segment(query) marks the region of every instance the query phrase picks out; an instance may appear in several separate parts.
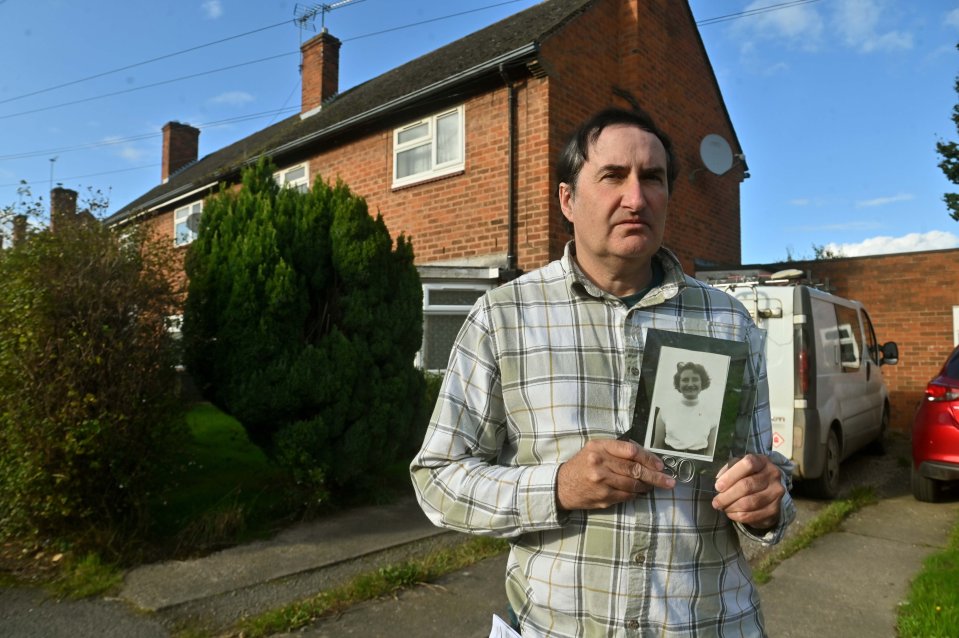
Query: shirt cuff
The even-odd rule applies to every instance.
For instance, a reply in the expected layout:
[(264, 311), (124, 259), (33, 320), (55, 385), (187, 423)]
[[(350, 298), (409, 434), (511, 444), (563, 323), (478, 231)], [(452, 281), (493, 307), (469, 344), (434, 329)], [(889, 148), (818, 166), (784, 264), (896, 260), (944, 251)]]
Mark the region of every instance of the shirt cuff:
[(556, 500), (556, 483), (560, 464), (545, 464), (526, 467), (516, 491), (515, 511), (519, 514), (521, 527), (525, 530), (537, 530), (554, 529), (562, 526), (568, 519), (570, 513), (559, 511)]

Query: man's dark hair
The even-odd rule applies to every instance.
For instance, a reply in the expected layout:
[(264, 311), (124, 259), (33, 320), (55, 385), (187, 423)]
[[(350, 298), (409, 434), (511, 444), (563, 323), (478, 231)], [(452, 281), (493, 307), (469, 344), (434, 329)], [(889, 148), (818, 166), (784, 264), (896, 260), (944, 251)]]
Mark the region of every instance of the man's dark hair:
[[(667, 162), (667, 183), (668, 191), (671, 195), (676, 179), (679, 174), (679, 166), (673, 151), (672, 142), (668, 135), (657, 126), (650, 115), (644, 111), (638, 109), (632, 110), (612, 107), (602, 110), (594, 115), (573, 132), (558, 159), (556, 173), (558, 183), (568, 183), (571, 193), (575, 194), (576, 181), (583, 165), (587, 161), (590, 146), (595, 143), (605, 128), (617, 125), (633, 126), (657, 136), (665, 149)], [(563, 215), (564, 223), (568, 232), (572, 233), (573, 224)]]
[(700, 377), (701, 385), (701, 390), (707, 389), (711, 383), (710, 378), (704, 366), (694, 362), (681, 362), (677, 364), (677, 370), (674, 376), (674, 386), (677, 391), (680, 391), (680, 381), (682, 373), (687, 370), (691, 370)]

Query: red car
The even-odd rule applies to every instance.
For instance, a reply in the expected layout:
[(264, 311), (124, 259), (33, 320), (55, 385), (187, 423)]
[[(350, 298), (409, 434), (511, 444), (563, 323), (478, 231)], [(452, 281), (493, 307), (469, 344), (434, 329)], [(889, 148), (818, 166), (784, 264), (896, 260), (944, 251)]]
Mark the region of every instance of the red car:
[(940, 500), (948, 489), (959, 487), (959, 346), (949, 356), (936, 377), (930, 381), (925, 391), (925, 396), (915, 415), (912, 431), (913, 461), (911, 476), (912, 493), (917, 500), (929, 502)]

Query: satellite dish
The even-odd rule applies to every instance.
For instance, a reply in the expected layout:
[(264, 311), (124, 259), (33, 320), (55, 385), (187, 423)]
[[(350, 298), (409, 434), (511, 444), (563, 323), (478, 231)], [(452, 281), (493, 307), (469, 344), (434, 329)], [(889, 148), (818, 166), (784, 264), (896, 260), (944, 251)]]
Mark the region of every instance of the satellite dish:
[(185, 222), (188, 229), (193, 233), (197, 233), (199, 228), (201, 215), (198, 213), (191, 213), (187, 217)]
[(700, 153), (704, 166), (711, 172), (717, 175), (722, 175), (732, 167), (733, 163), (733, 154), (727, 141), (719, 135), (715, 134), (708, 134), (702, 139), (700, 147)]

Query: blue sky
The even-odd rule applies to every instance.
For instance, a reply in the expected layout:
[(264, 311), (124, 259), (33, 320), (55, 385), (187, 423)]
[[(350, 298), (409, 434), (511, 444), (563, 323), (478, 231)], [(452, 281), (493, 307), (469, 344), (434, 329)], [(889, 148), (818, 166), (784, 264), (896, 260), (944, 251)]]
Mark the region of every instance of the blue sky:
[[(742, 184), (743, 262), (753, 263), (812, 256), (812, 244), (828, 246), (850, 255), (959, 247), (959, 224), (950, 218), (940, 197), (954, 188), (937, 168), (936, 140), (958, 138), (949, 115), (958, 98), (952, 86), (959, 71), (959, 5), (953, 0), (690, 0), (693, 11), (749, 165), (751, 177)], [(162, 126), (173, 119), (201, 127), (200, 154), (207, 154), (295, 112), (299, 105), (298, 47), (321, 26), (320, 16), (303, 30), (292, 22), (297, 9), (319, 4), (263, 0), (175, 0), (163, 3), (134, 0), (99, 0), (93, 4), (61, 0), (0, 0), (0, 208), (15, 202), (21, 178), (45, 200), (51, 184), (109, 192), (112, 212), (159, 183)], [(346, 89), (475, 30), (536, 4), (536, 0), (354, 0), (325, 13), (326, 27), (342, 41), (340, 89)], [(752, 15), (719, 21), (712, 20), (746, 12)]]

